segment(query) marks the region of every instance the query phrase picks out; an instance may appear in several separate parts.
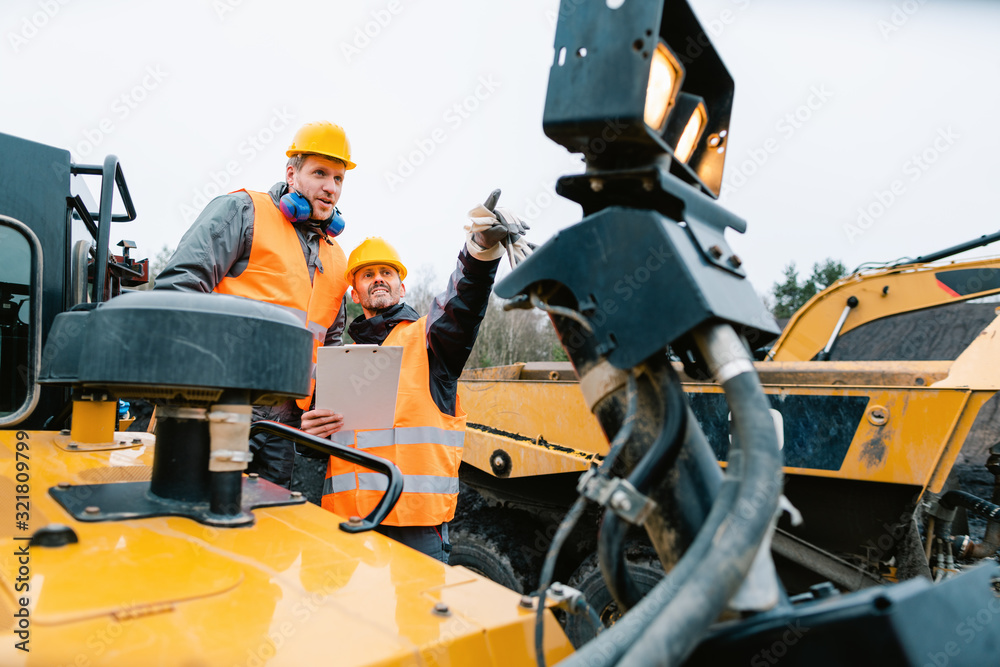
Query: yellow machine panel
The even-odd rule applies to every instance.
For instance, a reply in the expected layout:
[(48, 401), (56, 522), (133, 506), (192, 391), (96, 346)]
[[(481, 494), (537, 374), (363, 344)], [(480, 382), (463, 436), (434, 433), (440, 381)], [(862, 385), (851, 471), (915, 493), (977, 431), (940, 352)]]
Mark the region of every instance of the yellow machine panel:
[[(534, 610), (520, 606), (520, 596), (464, 568), (450, 567), (373, 532), (349, 534), (338, 529), (340, 518), (312, 504), (257, 509), (253, 527), (217, 528), (176, 516), (117, 521), (75, 521), (47, 492), (52, 486), (87, 484), (97, 477), (132, 480), (152, 462), (152, 445), (114, 451), (67, 452), (55, 444), (58, 434), (33, 431), (0, 431), (0, 474), (4, 481), (28, 479), (3, 490), (0, 505), (7, 520), (0, 538), (0, 572), (5, 641), (0, 646), (0, 665), (224, 665), (296, 665), (319, 661), (340, 665), (534, 665)], [(572, 651), (554, 617), (546, 613), (546, 659), (552, 664)], [(77, 541), (58, 546), (30, 545), (26, 538), (45, 525), (56, 532), (74, 533)], [(26, 638), (17, 634), (19, 618), (29, 618)]]

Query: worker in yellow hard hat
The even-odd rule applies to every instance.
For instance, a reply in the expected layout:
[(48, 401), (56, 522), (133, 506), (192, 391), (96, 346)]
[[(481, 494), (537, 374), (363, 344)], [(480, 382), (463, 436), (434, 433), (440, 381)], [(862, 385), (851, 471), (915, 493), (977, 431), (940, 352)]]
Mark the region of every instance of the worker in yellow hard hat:
[[(327, 121), (307, 123), (297, 130), (288, 149), (284, 179), (265, 192), (240, 190), (212, 199), (182, 238), (172, 257), (155, 280), (154, 288), (230, 294), (263, 301), (286, 308), (314, 335), (314, 352), (321, 345), (340, 345), (345, 322), (346, 256), (335, 238), (345, 226), (337, 207), (347, 171), (355, 168), (345, 129)], [(292, 442), (267, 434), (257, 434), (251, 442), (252, 459), (247, 470), (286, 487), (290, 485), (295, 454)], [(254, 420), (267, 419), (298, 427), (302, 411), (310, 406), (312, 396), (276, 406), (254, 406)], [(255, 343), (247, 331), (247, 345)]]
[[(517, 253), (527, 249), (522, 237), (527, 227), (510, 211), (479, 206), (470, 211), (471, 224), (466, 228), (466, 241), (446, 290), (433, 301), (430, 313), (422, 317), (404, 301), (406, 268), (396, 249), (382, 238), (368, 238), (351, 252), (344, 276), (351, 286), (351, 297), (364, 311), (349, 326), (349, 333), (356, 343), (402, 346), (403, 351), (393, 428), (382, 430), (342, 431), (343, 416), (332, 410), (314, 409), (303, 414), (301, 428), (309, 433), (355, 447), (394, 462), (404, 475), (403, 491), (396, 506), (376, 530), (447, 563), (449, 521), (454, 517), (459, 489), (458, 474), (467, 417), (457, 398), (457, 381), (470, 354), (487, 307), (498, 264), (506, 248)], [(337, 458), (330, 458), (321, 506), (341, 516), (367, 516), (384, 493), (380, 475)]]

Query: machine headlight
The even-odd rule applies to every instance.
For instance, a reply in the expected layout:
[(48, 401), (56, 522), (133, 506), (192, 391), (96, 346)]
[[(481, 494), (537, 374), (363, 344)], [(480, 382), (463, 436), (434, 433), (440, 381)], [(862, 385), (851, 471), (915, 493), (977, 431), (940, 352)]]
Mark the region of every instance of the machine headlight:
[[(707, 124), (708, 118), (704, 101), (699, 97), (681, 94), (681, 99), (677, 100), (676, 108), (670, 122), (671, 128), (667, 131), (667, 140), (672, 143), (674, 147), (673, 151), (676, 159), (684, 163), (688, 163), (697, 146)], [(679, 133), (679, 137), (673, 140), (677, 133), (669, 131), (676, 127), (682, 127)]]
[(653, 52), (647, 85), (644, 112), (644, 122), (652, 129), (658, 132), (662, 130), (669, 111), (674, 102), (684, 74), (683, 69), (677, 59), (665, 44), (661, 41)]

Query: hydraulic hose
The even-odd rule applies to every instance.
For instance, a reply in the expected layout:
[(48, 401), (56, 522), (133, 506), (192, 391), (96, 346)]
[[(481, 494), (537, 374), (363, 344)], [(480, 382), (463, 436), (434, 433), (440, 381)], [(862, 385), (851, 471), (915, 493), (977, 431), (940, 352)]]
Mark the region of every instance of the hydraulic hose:
[(758, 548), (770, 530), (781, 490), (781, 459), (769, 407), (746, 350), (731, 327), (715, 327), (698, 338), (702, 352), (724, 390), (733, 418), (733, 441), (725, 479), (702, 529), (677, 565), (633, 609), (610, 628), (562, 663), (567, 667), (618, 665), (679, 664), (693, 649), (739, 587), (751, 567)]
[[(641, 493), (646, 494), (653, 482), (662, 478), (675, 462), (683, 444), (687, 417), (687, 406), (679, 380), (671, 363), (662, 364), (664, 370), (658, 369), (660, 402), (664, 408), (663, 424), (656, 440), (630, 474), (627, 481)], [(644, 594), (628, 570), (625, 555), (625, 538), (628, 527), (627, 523), (609, 508), (604, 514), (598, 540), (598, 556), (602, 575), (611, 594), (623, 611), (630, 609), (638, 603)]]
[(954, 509), (960, 506), (977, 515), (990, 520), (997, 520), (1000, 516), (1000, 505), (995, 504), (979, 498), (972, 494), (963, 491), (953, 490), (945, 493), (938, 501), (941, 506), (946, 509)]
[[(564, 543), (575, 526), (586, 506), (587, 499), (581, 495), (576, 500), (560, 524), (545, 557), (539, 583), (539, 598), (536, 612), (535, 635), (536, 661), (539, 667), (545, 667), (544, 648), (544, 627), (543, 618), (547, 589), (551, 585), (557, 559)], [(608, 454), (599, 467), (598, 474), (604, 474), (610, 470), (633, 432), (637, 414), (638, 394), (637, 383), (634, 375), (629, 374), (627, 380), (627, 410), (621, 428), (610, 445)]]

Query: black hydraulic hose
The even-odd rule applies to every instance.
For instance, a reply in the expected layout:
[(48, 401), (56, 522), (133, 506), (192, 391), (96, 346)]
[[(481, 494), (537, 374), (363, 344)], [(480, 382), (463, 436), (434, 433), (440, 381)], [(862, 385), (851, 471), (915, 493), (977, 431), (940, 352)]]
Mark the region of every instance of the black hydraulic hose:
[(994, 521), (1000, 518), (1000, 505), (995, 504), (963, 491), (953, 490), (947, 492), (941, 496), (938, 502), (943, 508), (950, 510), (960, 507), (972, 512), (977, 515)]
[[(538, 592), (538, 604), (536, 612), (535, 637), (536, 661), (539, 667), (545, 667), (544, 646), (544, 612), (547, 588), (551, 585), (557, 559), (564, 543), (575, 526), (586, 506), (586, 498), (581, 495), (576, 500), (560, 524), (547, 552), (540, 577)], [(598, 469), (597, 474), (606, 474), (611, 468), (633, 431), (638, 411), (638, 390), (635, 376), (629, 372), (627, 379), (627, 408), (625, 417), (621, 427), (610, 445), (608, 454), (604, 459)]]
[(680, 664), (698, 644), (709, 625), (716, 620), (749, 572), (759, 547), (771, 529), (781, 491), (781, 455), (768, 403), (755, 372), (739, 373), (722, 383), (733, 418), (733, 439), (739, 450), (737, 455), (745, 458), (745, 467), (739, 483), (739, 493), (716, 540), (715, 545), (693, 575), (678, 592), (672, 603), (659, 614), (649, 628), (624, 655), (621, 665)]
[[(617, 664), (631, 647), (629, 662), (633, 664), (667, 664), (690, 652), (698, 642), (704, 629), (715, 619), (751, 567), (757, 548), (769, 529), (781, 490), (780, 455), (768, 406), (755, 373), (745, 373), (722, 383), (734, 420), (735, 435), (725, 476), (711, 509), (695, 539), (676, 566), (627, 614), (614, 625), (561, 663), (561, 667), (600, 667)], [(688, 442), (705, 437), (692, 419), (688, 429)], [(683, 618), (697, 612), (697, 618)], [(714, 586), (709, 580), (714, 578), (719, 580)]]
[[(664, 421), (656, 440), (629, 475), (628, 482), (641, 493), (645, 494), (654, 481), (660, 480), (674, 464), (684, 441), (687, 413), (687, 406), (681, 385), (674, 369), (668, 362), (664, 371), (659, 372), (662, 398), (660, 403), (664, 408)], [(604, 514), (598, 538), (598, 557), (603, 578), (613, 598), (624, 612), (638, 604), (644, 593), (628, 570), (625, 554), (625, 538), (629, 525), (612, 510), (608, 509)]]

